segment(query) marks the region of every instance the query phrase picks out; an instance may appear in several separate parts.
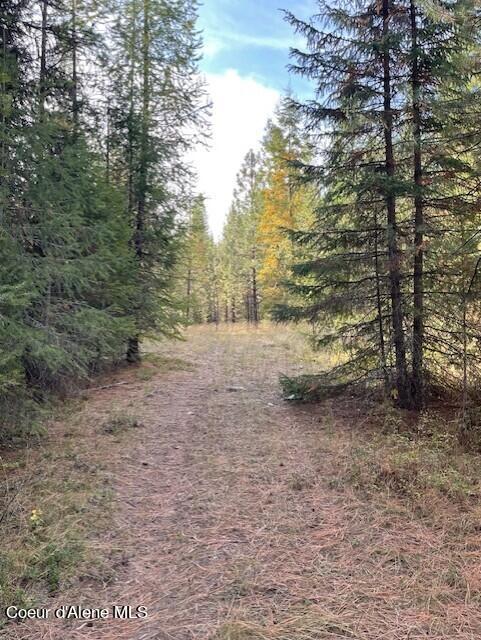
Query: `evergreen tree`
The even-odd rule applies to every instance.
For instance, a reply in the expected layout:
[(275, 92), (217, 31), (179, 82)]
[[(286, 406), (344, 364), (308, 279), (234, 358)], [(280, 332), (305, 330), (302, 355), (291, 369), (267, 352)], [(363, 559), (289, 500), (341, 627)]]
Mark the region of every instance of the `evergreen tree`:
[(289, 103), (289, 98), (284, 98), (277, 109), (275, 121), (269, 122), (264, 139), (262, 152), (265, 177), (265, 185), (258, 231), (261, 248), (261, 264), (259, 272), (259, 283), (262, 294), (262, 308), (268, 312), (277, 304), (287, 303), (289, 299), (288, 290), (282, 285), (289, 277), (291, 263), (299, 256), (299, 252), (289, 232), (308, 228), (312, 222), (309, 209), (313, 195), (308, 188), (300, 184), (293, 166), (294, 161), (308, 160), (309, 150), (302, 138), (302, 132), (299, 119)]
[[(340, 341), (347, 358), (327, 376), (320, 376), (319, 388), (342, 389), (346, 385), (382, 378), (401, 406), (423, 406), (424, 353), (430, 349), (439, 354), (439, 335), (425, 335), (426, 313), (426, 236), (438, 237), (438, 220), (454, 202), (464, 217), (473, 209), (455, 186), (470, 173), (461, 158), (473, 141), (468, 118), (454, 131), (449, 122), (460, 117), (459, 106), (471, 104), (473, 68), (466, 44), (474, 39), (469, 27), (470, 5), (463, 2), (453, 3), (439, 11), (384, 0), (380, 3), (330, 5), (321, 2), (316, 24), (303, 22), (288, 13), (288, 20), (307, 37), (309, 52), (294, 51), (294, 70), (315, 81), (316, 99), (296, 106), (305, 117), (309, 134), (318, 149), (318, 164), (298, 163), (306, 180), (322, 189), (322, 197), (316, 211), (316, 228), (310, 233), (298, 234), (296, 239), (310, 249), (313, 258), (293, 268), (299, 280), (292, 286), (305, 300), (298, 308), (278, 308), (278, 319), (308, 319), (322, 326), (318, 345)], [(439, 199), (433, 198), (435, 183), (437, 191), (451, 194)], [(433, 264), (432, 275), (441, 273)], [(412, 341), (406, 332), (412, 326)], [(448, 94), (457, 98), (446, 101)], [(407, 365), (411, 353), (412, 367)]]
[(258, 229), (262, 206), (263, 176), (260, 155), (251, 150), (246, 156), (237, 177), (237, 183), (230, 211), (227, 218), (220, 251), (223, 256), (225, 272), (223, 281), (225, 318), (234, 322), (243, 317), (249, 322), (257, 323), (260, 319), (260, 297), (258, 276), (261, 259), (261, 249)]
[(213, 311), (212, 307), (214, 294), (211, 290), (212, 284), (212, 271), (213, 267), (212, 258), (213, 242), (209, 234), (208, 226), (205, 208), (205, 202), (203, 196), (198, 196), (194, 201), (190, 214), (185, 235), (179, 257), (179, 264), (180, 296), (184, 303), (186, 322), (197, 324), (205, 322), (211, 319)]
[[(202, 88), (196, 76), (198, 38), (195, 32), (195, 6), (189, 2), (132, 2), (120, 21), (130, 27), (130, 48), (118, 46), (116, 60), (110, 54), (110, 67), (118, 69), (113, 79), (122, 79), (119, 61), (123, 62), (131, 80), (124, 103), (122, 90), (113, 91), (108, 137), (104, 144), (94, 126), (99, 122), (98, 99), (87, 80), (91, 67), (98, 69), (103, 37), (88, 18), (105, 13), (106, 5), (80, 0), (56, 3), (24, 1), (3, 3), (0, 15), (0, 248), (3, 257), (0, 275), (0, 344), (0, 401), (5, 405), (22, 406), (19, 400), (29, 394), (39, 401), (43, 393), (125, 357), (125, 346), (129, 337), (131, 359), (135, 359), (139, 333), (158, 324), (168, 332), (172, 307), (168, 287), (176, 245), (176, 218), (188, 202), (189, 172), (182, 156), (196, 138), (195, 125), (199, 117)], [(101, 153), (106, 141), (109, 152), (107, 159)]]
[(132, 227), (132, 240), (137, 266), (135, 271), (136, 291), (132, 304), (137, 326), (128, 342), (127, 360), (134, 363), (140, 358), (139, 341), (142, 334), (153, 329), (168, 334), (175, 330), (176, 315), (172, 313), (171, 287), (176, 246), (176, 223), (181, 212), (187, 209), (190, 196), (190, 172), (183, 155), (196, 141), (202, 117), (203, 86), (197, 74), (199, 40), (195, 30), (196, 4), (190, 0), (123, 0), (118, 3), (115, 31), (112, 35), (116, 49), (116, 60), (112, 70), (111, 104), (110, 113), (112, 132), (109, 147), (113, 166), (126, 191), (125, 211)]

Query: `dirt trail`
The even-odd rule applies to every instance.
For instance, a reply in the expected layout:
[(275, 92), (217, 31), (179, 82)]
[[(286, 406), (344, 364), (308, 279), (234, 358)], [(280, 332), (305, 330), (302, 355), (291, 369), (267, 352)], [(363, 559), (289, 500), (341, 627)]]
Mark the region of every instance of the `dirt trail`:
[(97, 607), (119, 604), (148, 607), (149, 616), (143, 620), (79, 622), (41, 621), (10, 627), (10, 638), (125, 640), (307, 640), (349, 637), (366, 639), (481, 638), (481, 622), (476, 599), (461, 585), (451, 585), (439, 579), (457, 551), (448, 546), (445, 532), (423, 522), (394, 501), (390, 507), (361, 498), (343, 484), (339, 468), (347, 464), (353, 435), (363, 419), (354, 412), (347, 413), (334, 405), (312, 409), (289, 407), (279, 397), (278, 372), (298, 369), (295, 359), (296, 348), (291, 332), (199, 329), (190, 331), (189, 342), (169, 347), (173, 355), (190, 363), (189, 367), (173, 360), (177, 370), (157, 373), (149, 380), (99, 391), (91, 401), (89, 412), (108, 404), (133, 413), (144, 425), (133, 433), (133, 446), (113, 454), (109, 465), (115, 494), (114, 527), (97, 545), (115, 564), (114, 580), (84, 579), (48, 605), (71, 603)]

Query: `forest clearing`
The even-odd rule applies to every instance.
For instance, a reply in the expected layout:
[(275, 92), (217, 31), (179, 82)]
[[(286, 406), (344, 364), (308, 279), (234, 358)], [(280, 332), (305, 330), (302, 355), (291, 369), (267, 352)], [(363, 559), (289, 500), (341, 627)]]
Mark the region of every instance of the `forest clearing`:
[[(268, 325), (257, 328), (230, 325), (191, 328), (184, 344), (152, 346), (144, 365), (124, 369), (103, 378), (85, 397), (69, 404), (49, 430), (50, 438), (26, 454), (11, 478), (11, 491), (16, 491), (2, 545), (11, 548), (9, 560), (31, 578), (22, 582), (25, 604), (35, 595), (37, 606), (110, 606), (114, 603), (148, 607), (148, 618), (136, 620), (33, 620), (8, 625), (2, 637), (20, 639), (212, 640), (321, 640), (340, 637), (366, 639), (445, 638), (474, 639), (481, 634), (479, 455), (467, 454), (445, 438), (447, 418), (434, 414), (417, 435), (408, 438), (372, 402), (348, 398), (319, 405), (289, 405), (280, 396), (277, 372), (293, 373), (314, 367), (298, 334)], [(32, 506), (42, 511), (37, 532), (17, 539)], [(57, 557), (57, 569), (47, 555)]]

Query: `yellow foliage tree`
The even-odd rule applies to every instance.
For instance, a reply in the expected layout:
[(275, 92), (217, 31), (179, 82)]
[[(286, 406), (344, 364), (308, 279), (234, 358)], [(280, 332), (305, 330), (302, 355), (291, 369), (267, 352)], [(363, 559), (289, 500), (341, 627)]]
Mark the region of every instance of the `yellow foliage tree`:
[(284, 283), (290, 276), (290, 266), (293, 262), (295, 247), (287, 231), (302, 228), (309, 225), (309, 194), (306, 189), (295, 184), (295, 179), (292, 174), (292, 162), (301, 159), (306, 152), (302, 145), (295, 116), (289, 108), (287, 101), (283, 101), (278, 109), (277, 122), (268, 124), (264, 145), (266, 173), (266, 185), (263, 192), (263, 208), (259, 220), (258, 231), (262, 254), (262, 260), (259, 272), (259, 282), (262, 298), (262, 307), (264, 312), (269, 312), (275, 304), (287, 303), (289, 295)]

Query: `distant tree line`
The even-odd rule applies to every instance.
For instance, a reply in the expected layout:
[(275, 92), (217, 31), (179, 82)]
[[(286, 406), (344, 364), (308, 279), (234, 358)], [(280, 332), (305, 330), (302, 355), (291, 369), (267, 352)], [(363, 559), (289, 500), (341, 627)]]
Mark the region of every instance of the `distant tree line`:
[(306, 40), (306, 50), (293, 49), (291, 71), (309, 80), (314, 90), (312, 99), (300, 101), (286, 96), (269, 126), (259, 152), (249, 152), (243, 164), (221, 242), (213, 249), (215, 274), (210, 280), (215, 320), (256, 322), (266, 316), (280, 322), (308, 322), (314, 347), (336, 353), (338, 365), (318, 375), (283, 380), (288, 396), (294, 398), (323, 397), (355, 387), (381, 389), (403, 408), (421, 409), (435, 395), (451, 393), (460, 397), (463, 410), (475, 401), (480, 388), (481, 322), (481, 128), (480, 124), (481, 16), (478, 4), (471, 0), (423, 2), (412, 0), (341, 1), (332, 4), (319, 0), (315, 17), (303, 22), (287, 11), (286, 19)]
[(305, 254), (304, 249), (295, 245), (287, 233), (293, 229), (308, 229), (313, 219), (314, 189), (299, 183), (300, 176), (290, 163), (305, 161), (311, 156), (310, 145), (305, 141), (300, 119), (290, 104), (289, 98), (285, 97), (279, 103), (275, 116), (267, 125), (259, 151), (249, 150), (238, 173), (232, 202), (224, 225), (222, 237), (215, 243), (209, 232), (204, 199), (200, 197), (194, 202), (183, 243), (184, 259), (179, 262), (178, 291), (183, 303), (185, 317), (189, 323), (210, 322), (248, 322), (254, 324), (268, 317), (274, 305), (294, 299), (284, 285), (289, 276), (291, 263)]

